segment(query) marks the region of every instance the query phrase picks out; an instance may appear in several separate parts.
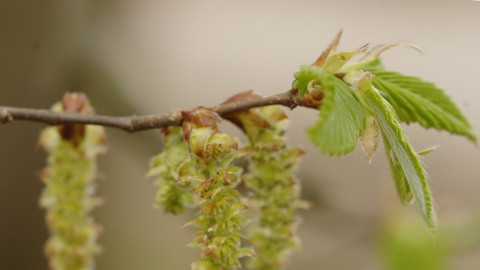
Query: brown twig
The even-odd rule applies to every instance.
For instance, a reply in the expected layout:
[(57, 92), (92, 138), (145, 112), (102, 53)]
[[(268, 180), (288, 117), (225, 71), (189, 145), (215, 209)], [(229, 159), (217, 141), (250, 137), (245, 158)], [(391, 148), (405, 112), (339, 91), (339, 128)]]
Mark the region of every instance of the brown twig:
[[(99, 125), (117, 128), (130, 132), (134, 132), (171, 126), (178, 126), (182, 124), (183, 120), (180, 112), (178, 111), (162, 115), (153, 115), (120, 117), (97, 115), (85, 115), (66, 112), (62, 113), (49, 110), (20, 108), (0, 106), (0, 123), (2, 124), (11, 122), (15, 120), (22, 120), (46, 123), (50, 125), (75, 124), (84, 124)], [(212, 108), (222, 117), (256, 107), (275, 105), (282, 105), (292, 109), (297, 106), (311, 107), (306, 103), (302, 102), (303, 100), (298, 97), (296, 90), (289, 90), (289, 91), (279, 94), (259, 99), (222, 104)]]

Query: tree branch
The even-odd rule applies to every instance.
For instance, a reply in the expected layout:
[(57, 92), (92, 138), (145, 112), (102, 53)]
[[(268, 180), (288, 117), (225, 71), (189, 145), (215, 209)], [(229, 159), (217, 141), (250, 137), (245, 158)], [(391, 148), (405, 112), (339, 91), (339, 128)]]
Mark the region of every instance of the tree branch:
[[(180, 111), (176, 111), (162, 115), (153, 115), (120, 117), (97, 115), (84, 115), (80, 114), (55, 112), (50, 110), (21, 108), (0, 106), (0, 123), (3, 124), (11, 122), (15, 120), (22, 120), (45, 123), (51, 125), (74, 124), (84, 124), (99, 125), (117, 128), (130, 132), (134, 132), (171, 126), (178, 126), (182, 124), (183, 120)], [(307, 100), (297, 97), (297, 90), (289, 90), (289, 91), (279, 94), (263, 98), (245, 101), (234, 102), (226, 104), (221, 104), (212, 108), (222, 117), (256, 107), (275, 105), (280, 105), (288, 107), (292, 109), (297, 106), (312, 107)]]

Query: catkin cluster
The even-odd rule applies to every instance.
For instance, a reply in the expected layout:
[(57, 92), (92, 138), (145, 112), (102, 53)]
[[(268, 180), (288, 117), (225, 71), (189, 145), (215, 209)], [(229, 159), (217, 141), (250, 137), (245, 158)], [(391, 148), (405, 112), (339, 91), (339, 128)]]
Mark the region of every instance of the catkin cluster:
[[(98, 126), (72, 125), (54, 127), (48, 127), (41, 133), (39, 144), (48, 153), (47, 166), (40, 174), (42, 180), (45, 184), (39, 203), (42, 208), (46, 209), (46, 221), (50, 234), (49, 238), (45, 246), (45, 252), (49, 260), (49, 267), (54, 270), (88, 270), (94, 268), (94, 256), (100, 252), (100, 247), (96, 242), (101, 227), (96, 224), (90, 214), (94, 207), (100, 203), (99, 199), (94, 197), (95, 189), (95, 180), (98, 176), (96, 170), (96, 156), (105, 151), (105, 143), (106, 139), (103, 127)], [(67, 93), (62, 101), (53, 106), (53, 110), (77, 113), (89, 114), (94, 112), (88, 100), (83, 94)]]
[[(248, 265), (250, 269), (283, 269), (286, 260), (291, 251), (299, 247), (299, 240), (295, 233), (299, 221), (295, 214), (295, 210), (308, 207), (308, 203), (299, 199), (300, 191), (300, 185), (293, 173), (297, 166), (300, 156), (305, 153), (300, 147), (287, 147), (284, 135), (286, 126), (288, 120), (282, 109), (278, 106), (266, 106), (268, 107), (256, 108), (229, 116), (228, 119), (240, 127), (248, 136), (250, 144), (246, 149), (249, 153), (250, 166), (248, 172), (242, 176), (246, 186), (252, 191), (250, 203), (258, 212), (258, 216), (253, 222), (248, 239), (255, 249), (257, 256), (249, 258)], [(227, 102), (253, 99), (261, 97), (248, 90), (231, 98)]]
[[(202, 269), (223, 270), (240, 268), (239, 257), (254, 255), (250, 248), (241, 248), (242, 235), (240, 229), (249, 221), (241, 213), (248, 209), (247, 205), (235, 187), (239, 184), (241, 177), (241, 169), (230, 164), (235, 158), (245, 155), (245, 151), (238, 151), (239, 138), (218, 132), (217, 123), (222, 119), (211, 109), (200, 107), (193, 110), (182, 112), (183, 120), (183, 136), (189, 151), (188, 159), (183, 161), (178, 168), (174, 170), (173, 179), (177, 177), (175, 189), (189, 187), (200, 210), (196, 218), (184, 225), (194, 225), (200, 228), (190, 245), (201, 249), (201, 260), (192, 264), (192, 269)], [(182, 143), (177, 142), (177, 146), (167, 145), (165, 152), (166, 156), (173, 149), (180, 149)], [(169, 196), (165, 197), (164, 201), (178, 201), (179, 196), (171, 192)], [(186, 201), (180, 199), (182, 205)]]
[[(165, 151), (152, 159), (149, 175), (159, 175), (157, 182), (159, 189), (157, 195), (157, 205), (162, 205), (166, 211), (175, 214), (183, 212), (186, 206), (194, 204), (200, 208), (196, 218), (184, 225), (194, 225), (200, 228), (191, 244), (201, 250), (201, 260), (192, 264), (192, 269), (240, 269), (239, 257), (249, 256), (248, 266), (253, 269), (282, 269), (290, 252), (300, 246), (296, 233), (298, 219), (295, 214), (295, 210), (309, 206), (306, 202), (299, 200), (300, 186), (293, 174), (303, 150), (297, 147), (287, 147), (284, 136), (287, 118), (280, 106), (269, 106), (249, 110), (228, 116), (227, 119), (240, 127), (248, 136), (250, 144), (240, 151), (238, 138), (219, 132), (216, 125), (221, 119), (213, 110), (201, 107), (187, 112), (182, 112), (183, 127), (170, 127), (163, 130), (165, 137)], [(249, 220), (240, 213), (248, 209), (246, 202), (236, 188), (242, 179), (251, 194), (249, 204), (257, 210), (257, 214), (247, 239), (255, 250), (241, 247), (242, 235), (240, 231)], [(230, 164), (234, 159), (246, 155), (250, 161), (249, 171), (242, 175), (241, 169)], [(260, 97), (248, 91), (232, 97), (224, 103), (254, 99)]]

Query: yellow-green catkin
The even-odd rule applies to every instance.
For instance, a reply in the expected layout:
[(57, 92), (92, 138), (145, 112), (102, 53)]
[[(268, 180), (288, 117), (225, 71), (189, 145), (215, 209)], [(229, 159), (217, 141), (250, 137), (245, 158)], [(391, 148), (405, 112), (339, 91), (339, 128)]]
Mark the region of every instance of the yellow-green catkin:
[(164, 144), (165, 148), (163, 152), (152, 158), (150, 165), (150, 169), (147, 176), (152, 177), (157, 177), (155, 183), (158, 187), (155, 204), (156, 207), (163, 207), (165, 212), (173, 214), (179, 214), (184, 212), (188, 206), (192, 206), (194, 203), (194, 199), (193, 194), (187, 185), (175, 182), (179, 179), (179, 170), (182, 163), (189, 159), (190, 156), (187, 145), (183, 137), (182, 127), (171, 126), (161, 130), (164, 135)]
[(240, 269), (239, 258), (245, 256), (253, 256), (253, 250), (241, 247), (242, 235), (240, 231), (248, 220), (241, 213), (249, 209), (240, 194), (235, 188), (240, 181), (241, 169), (230, 164), (232, 160), (246, 153), (238, 150), (238, 138), (219, 132), (217, 127), (220, 117), (211, 109), (200, 107), (191, 111), (182, 112), (184, 137), (188, 145), (190, 153), (190, 159), (182, 164), (180, 169), (178, 183), (191, 187), (200, 209), (196, 218), (186, 224), (200, 227), (191, 245), (201, 250), (201, 260), (192, 264), (192, 270), (219, 270)]
[[(45, 253), (49, 260), (49, 268), (55, 270), (86, 270), (95, 269), (94, 256), (100, 252), (100, 246), (96, 243), (101, 227), (94, 222), (90, 214), (94, 207), (100, 203), (100, 199), (94, 197), (95, 189), (95, 180), (98, 175), (96, 171), (96, 156), (106, 150), (105, 146), (106, 138), (103, 127), (88, 125), (62, 125), (64, 126), (48, 127), (42, 131), (38, 144), (48, 153), (47, 166), (40, 174), (42, 180), (45, 184), (39, 203), (46, 211), (46, 223), (49, 230), (50, 236), (45, 246)], [(81, 93), (66, 93), (62, 101), (53, 106), (53, 110), (73, 113), (92, 114), (93, 110), (86, 96)]]
[[(252, 244), (257, 255), (248, 259), (247, 266), (252, 269), (261, 270), (283, 269), (289, 254), (300, 246), (296, 231), (299, 220), (295, 214), (295, 210), (308, 207), (308, 203), (299, 199), (300, 193), (300, 185), (293, 173), (297, 166), (300, 156), (305, 153), (300, 147), (287, 147), (284, 135), (286, 126), (288, 120), (282, 109), (278, 106), (269, 106), (256, 108), (229, 116), (228, 119), (243, 129), (249, 138), (250, 144), (246, 149), (249, 153), (250, 163), (249, 171), (243, 177), (246, 187), (250, 189), (252, 193), (250, 198), (251, 206), (258, 211), (258, 217), (254, 220), (247, 240)], [(261, 97), (248, 90), (231, 98), (227, 102), (255, 99)]]

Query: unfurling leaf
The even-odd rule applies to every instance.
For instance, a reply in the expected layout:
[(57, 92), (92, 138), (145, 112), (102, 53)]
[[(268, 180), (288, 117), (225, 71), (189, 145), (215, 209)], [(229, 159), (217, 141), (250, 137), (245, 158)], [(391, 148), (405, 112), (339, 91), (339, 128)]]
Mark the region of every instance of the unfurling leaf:
[(293, 86), (301, 91), (307, 91), (308, 83), (313, 80), (322, 85), (323, 89), (323, 96), (320, 117), (318, 122), (313, 126), (307, 129), (307, 133), (314, 144), (323, 152), (330, 155), (337, 155), (349, 153), (355, 148), (359, 136), (363, 130), (365, 125), (365, 116), (361, 107), (350, 88), (341, 80), (324, 70), (315, 66), (302, 66), (300, 71), (295, 74), (297, 80)]
[[(409, 194), (411, 192), (419, 208), (431, 234), (435, 236), (436, 226), (436, 217), (433, 205), (433, 201), (428, 183), (426, 174), (417, 154), (413, 149), (400, 124), (396, 118), (395, 112), (392, 106), (380, 95), (376, 89), (371, 87), (357, 96), (361, 99), (361, 103), (366, 105), (376, 116), (384, 137), (387, 150), (390, 148), (394, 158), (390, 158), (390, 153), (388, 153), (393, 175), (396, 182), (397, 189), (403, 201), (408, 202)], [(404, 183), (403, 179), (407, 180)]]
[(354, 50), (336, 53), (329, 57), (326, 61), (323, 67), (325, 70), (331, 73), (335, 73), (341, 68), (353, 57), (360, 53), (365, 53), (368, 49), (368, 44), (365, 45), (355, 50)]
[(444, 92), (433, 84), (415, 77), (407, 76), (394, 72), (384, 71), (372, 68), (371, 72), (376, 75), (372, 83), (375, 87), (385, 93), (385, 97), (394, 108), (401, 121), (406, 123), (417, 122), (424, 128), (434, 128), (438, 130), (444, 130), (454, 134), (463, 135), (475, 143), (477, 138), (469, 123), (457, 107)]

